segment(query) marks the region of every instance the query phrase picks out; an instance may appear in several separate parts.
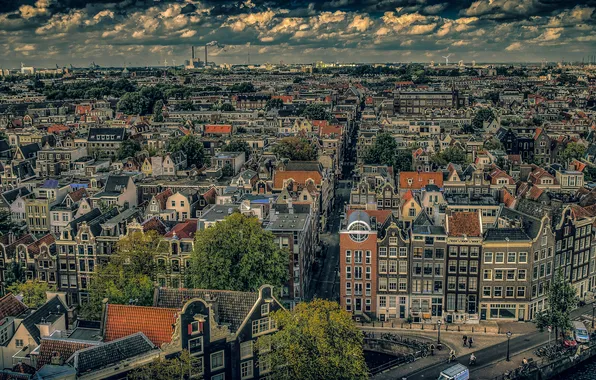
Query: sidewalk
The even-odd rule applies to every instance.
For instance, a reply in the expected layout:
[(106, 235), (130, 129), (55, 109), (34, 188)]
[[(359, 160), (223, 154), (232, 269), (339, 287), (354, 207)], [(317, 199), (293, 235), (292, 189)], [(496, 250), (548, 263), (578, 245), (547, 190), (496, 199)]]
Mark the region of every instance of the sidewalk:
[(480, 358), (478, 358), (478, 366), (470, 368), (471, 375), (473, 374), (473, 379), (484, 380), (493, 380), (498, 377), (500, 377), (507, 371), (513, 370), (521, 365), (524, 358), (528, 359), (532, 358), (536, 363), (541, 363), (541, 359), (533, 354), (534, 348), (518, 353), (510, 353), (510, 361), (508, 362), (504, 359), (499, 361), (483, 365)]
[[(474, 341), (473, 348), (463, 347), (462, 338), (463, 334), (461, 332), (441, 331), (441, 342), (443, 345), (443, 350), (439, 351), (435, 351), (435, 356), (429, 356), (411, 363), (403, 365), (374, 376), (373, 379), (378, 380), (392, 380), (399, 379), (419, 370), (435, 364), (439, 361), (447, 361), (448, 356), (450, 349), (454, 349), (457, 357), (464, 356), (465, 359), (472, 353), (484, 348), (506, 341), (506, 337), (502, 335), (486, 334), (481, 333), (472, 335)], [(404, 330), (372, 328), (362, 330), (371, 331), (393, 332), (404, 336), (413, 337), (421, 337), (430, 338), (436, 341), (437, 335), (437, 331)]]

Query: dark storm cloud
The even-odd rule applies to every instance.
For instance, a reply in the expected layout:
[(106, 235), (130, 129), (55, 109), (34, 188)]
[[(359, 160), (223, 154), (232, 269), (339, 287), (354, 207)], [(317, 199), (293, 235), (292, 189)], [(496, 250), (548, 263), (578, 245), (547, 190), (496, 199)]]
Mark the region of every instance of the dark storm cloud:
[(325, 59), (388, 61), (394, 58), (413, 60), (440, 60), (441, 54), (448, 50), (457, 59), (529, 60), (533, 57), (582, 55), (584, 51), (593, 50), (596, 43), (596, 0), (575, 1), (547, 0), (370, 0), (246, 0), (240, 1), (218, 0), (101, 0), (93, 1), (67, 0), (30, 0), (16, 1), (0, 0), (0, 47), (9, 53), (2, 59), (10, 64), (23, 61), (44, 63), (46, 59), (119, 62), (123, 59), (152, 60), (178, 56), (178, 62), (188, 55), (189, 46), (218, 41), (226, 47), (211, 47), (210, 52), (218, 62), (243, 62), (250, 44), (251, 50), (261, 61), (282, 59), (286, 62)]

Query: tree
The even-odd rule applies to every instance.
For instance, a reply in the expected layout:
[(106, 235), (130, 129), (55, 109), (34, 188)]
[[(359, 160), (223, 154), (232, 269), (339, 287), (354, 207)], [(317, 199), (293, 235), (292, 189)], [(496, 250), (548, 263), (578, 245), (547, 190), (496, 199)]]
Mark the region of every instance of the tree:
[(586, 149), (584, 145), (572, 142), (567, 144), (567, 145), (561, 154), (561, 158), (564, 163), (570, 162), (575, 159), (579, 160), (584, 157)]
[(135, 157), (137, 152), (141, 151), (141, 146), (139, 142), (133, 139), (124, 140), (118, 150), (118, 154), (117, 155), (119, 159), (125, 159), (129, 157)]
[(271, 232), (263, 229), (258, 219), (238, 213), (233, 213), (222, 221), (209, 228), (196, 232), (194, 250), (191, 257), (191, 265), (188, 271), (188, 283), (194, 288), (232, 290), (241, 291), (254, 291), (264, 284), (269, 284), (281, 288), (288, 276), (289, 251), (282, 250)]
[(570, 312), (576, 307), (578, 300), (576, 292), (574, 288), (568, 280), (564, 276), (562, 268), (558, 269), (553, 280), (550, 284), (547, 295), (549, 308), (538, 313), (536, 317), (536, 326), (541, 330), (549, 326), (556, 328), (556, 336), (558, 336), (558, 331), (564, 332), (571, 329), (572, 325), (570, 316)]
[(21, 283), (25, 281), (25, 272), (21, 264), (16, 261), (12, 261), (12, 262), (8, 264), (5, 276), (5, 285), (8, 289), (12, 284), (17, 283)]
[(267, 100), (265, 108), (268, 111), (272, 109), (279, 109), (283, 108), (284, 104), (282, 99), (278, 98), (273, 98), (275, 99), (271, 99)]
[(396, 150), (395, 161), (393, 167), (397, 172), (406, 171), (410, 171), (412, 168), (412, 154), (410, 150)]
[(151, 103), (149, 99), (143, 96), (137, 92), (130, 92), (124, 94), (119, 100), (117, 104), (117, 110), (125, 114), (134, 115), (142, 115), (147, 113), (150, 108)]
[(318, 158), (316, 146), (303, 137), (287, 137), (280, 140), (273, 148), (273, 153), (279, 158), (287, 158), (293, 161), (312, 161)]
[(451, 146), (453, 147), (449, 147), (441, 152), (436, 154), (431, 157), (431, 161), (436, 164), (440, 166), (444, 166), (450, 163), (458, 164), (462, 165), (468, 163), (466, 152), (461, 149), (457, 147)]
[(179, 356), (170, 359), (160, 358), (155, 359), (154, 361), (133, 371), (128, 374), (127, 378), (134, 380), (142, 380), (146, 379), (159, 380), (184, 379), (188, 378), (190, 371), (191, 360), (197, 360), (190, 357), (188, 350), (182, 350)]
[(174, 107), (176, 111), (192, 111), (194, 110), (194, 106), (192, 102), (187, 100), (186, 100), (175, 104)]
[(24, 282), (17, 282), (12, 285), (8, 287), (8, 291), (16, 295), (22, 295), (22, 302), (30, 308), (38, 308), (44, 304), (47, 299), (46, 292), (52, 290), (48, 283), (37, 280), (31, 280)]
[(248, 158), (251, 152), (251, 150), (249, 146), (245, 141), (239, 140), (232, 140), (229, 144), (225, 145), (222, 149), (222, 151), (227, 152), (245, 152), (245, 157), (248, 161)]
[(283, 310), (272, 312), (272, 318), (276, 321), (279, 331), (275, 334), (263, 336), (257, 340), (256, 348), (263, 353), (260, 359), (268, 361), (277, 379), (326, 379), (331, 380), (338, 379), (368, 379), (368, 372), (363, 353), (363, 334), (358, 329), (352, 319), (350, 314), (340, 308), (336, 302), (316, 299), (308, 303), (300, 303), (291, 311)]
[(494, 118), (494, 114), (492, 110), (487, 108), (482, 108), (475, 114), (473, 119), (472, 120), (472, 126), (475, 130), (482, 129), (484, 121), (488, 121)]
[[(373, 145), (365, 153), (364, 158), (364, 162), (368, 164), (375, 164), (391, 166), (395, 166), (397, 161), (396, 159), (398, 150), (396, 140), (389, 132), (380, 132), (377, 136)], [(410, 167), (406, 170), (410, 170), (411, 166), (411, 156), (410, 158)]]
[(484, 142), (484, 149), (489, 150), (504, 150), (504, 147), (502, 143), (497, 138), (493, 138)]
[(304, 109), (300, 115), (304, 117), (313, 120), (330, 120), (331, 116), (323, 106), (319, 104), (308, 104)]
[(164, 118), (163, 117), (163, 110), (164, 104), (163, 100), (159, 100), (157, 101), (156, 101), (153, 107), (153, 121), (156, 122), (163, 122)]
[(12, 216), (10, 212), (3, 209), (1, 210), (0, 211), (0, 235), (5, 235), (11, 232), (14, 232), (18, 230), (18, 226), (12, 221)]
[(194, 134), (190, 134), (182, 137), (178, 137), (171, 140), (168, 145), (168, 151), (171, 152), (182, 151), (187, 157), (188, 165), (194, 165), (198, 168), (202, 168), (204, 161), (204, 151), (203, 144), (200, 140), (199, 136)]
[(249, 82), (244, 82), (242, 83), (236, 83), (231, 86), (230, 89), (231, 92), (240, 93), (242, 93), (255, 92), (255, 88), (253, 84)]
[(228, 103), (224, 103), (219, 109), (222, 111), (226, 112), (230, 112), (235, 111), (235, 109), (233, 105)]
[(148, 232), (131, 232), (125, 237), (119, 240), (116, 246), (116, 253), (112, 254), (109, 262), (97, 266), (89, 286), (89, 302), (80, 307), (83, 318), (98, 320), (101, 316), (101, 309), (102, 299), (107, 298), (111, 303), (124, 304), (132, 303), (142, 306), (152, 305), (154, 285), (153, 279), (165, 269), (158, 266), (155, 262), (156, 255), (165, 254), (168, 248), (160, 236), (154, 231)]
[(230, 177), (234, 175), (234, 169), (231, 165), (230, 163), (227, 163), (223, 166), (222, 171), (222, 176), (225, 177)]

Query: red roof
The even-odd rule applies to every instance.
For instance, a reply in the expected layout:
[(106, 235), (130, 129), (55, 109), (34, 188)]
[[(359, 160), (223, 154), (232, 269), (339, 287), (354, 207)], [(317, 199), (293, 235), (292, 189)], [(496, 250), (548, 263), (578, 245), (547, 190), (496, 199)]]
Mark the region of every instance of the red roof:
[(342, 127), (339, 125), (326, 125), (320, 127), (319, 134), (321, 136), (330, 136), (334, 134), (338, 136), (342, 135)]
[(208, 134), (231, 134), (232, 132), (232, 126), (230, 125), (205, 125), (205, 133)]
[(415, 189), (419, 190), (430, 184), (438, 186), (439, 188), (443, 187), (443, 177), (442, 173), (438, 172), (399, 172), (399, 181), (400, 189)]
[(174, 237), (174, 233), (179, 239), (193, 238), (197, 230), (197, 220), (190, 219), (184, 222), (179, 223), (170, 230), (165, 236), (166, 238), (170, 238)]
[(49, 127), (47, 132), (57, 134), (61, 132), (68, 131), (70, 128), (62, 124), (55, 124)]
[(125, 305), (107, 304), (107, 311), (104, 341), (108, 342), (139, 332), (143, 332), (151, 342), (157, 346), (171, 342), (171, 338), (174, 331), (173, 327), (176, 322), (179, 310), (176, 309)]
[(282, 103), (292, 103), (293, 99), (293, 96), (289, 95), (282, 95), (280, 96), (273, 96), (270, 98), (275, 99), (280, 99), (284, 102)]
[(385, 223), (385, 222), (392, 214), (392, 210), (363, 210), (349, 209), (347, 214), (348, 218), (353, 212), (358, 211), (366, 213), (369, 217), (375, 217), (378, 224), (379, 223)]
[(4, 318), (10, 316), (17, 316), (19, 315), (28, 309), (27, 306), (17, 299), (11, 292), (0, 298), (0, 318)]
[(477, 237), (481, 236), (481, 226), (479, 217), (478, 213), (474, 212), (456, 212), (448, 217), (448, 236), (462, 236)]

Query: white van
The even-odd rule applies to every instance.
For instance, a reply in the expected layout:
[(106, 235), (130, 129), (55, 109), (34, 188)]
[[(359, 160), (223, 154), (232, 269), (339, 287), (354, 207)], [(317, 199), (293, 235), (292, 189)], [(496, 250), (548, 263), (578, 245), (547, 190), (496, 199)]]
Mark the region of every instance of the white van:
[(589, 341), (589, 335), (587, 330), (585, 326), (582, 322), (578, 321), (574, 321), (573, 324), (573, 334), (576, 342), (579, 343), (588, 343)]
[(469, 369), (461, 364), (456, 364), (446, 369), (441, 372), (437, 380), (469, 380)]

